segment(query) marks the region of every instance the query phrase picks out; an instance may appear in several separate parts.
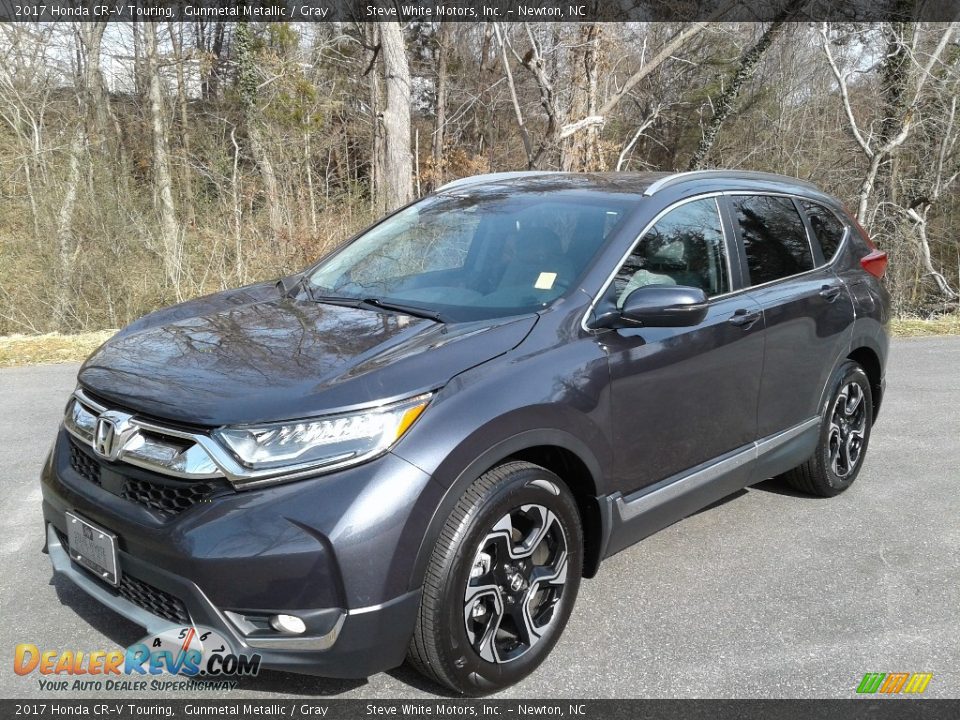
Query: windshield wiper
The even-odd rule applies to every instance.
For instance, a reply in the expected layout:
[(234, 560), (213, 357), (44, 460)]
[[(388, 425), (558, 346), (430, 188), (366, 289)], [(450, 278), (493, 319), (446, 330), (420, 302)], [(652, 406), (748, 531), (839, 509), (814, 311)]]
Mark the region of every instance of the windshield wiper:
[(349, 296), (345, 296), (318, 294), (309, 290), (310, 300), (323, 304), (328, 304), (349, 307), (358, 307), (364, 303), (360, 298)]
[(425, 308), (387, 301), (377, 298), (365, 298), (360, 301), (360, 305), (369, 305), (380, 309), (399, 312), (411, 316), (434, 320), (435, 322), (444, 323), (444, 320), (439, 312)]
[(353, 296), (325, 295), (316, 293), (314, 286), (300, 281), (310, 300), (318, 303), (349, 307), (361, 308), (365, 306), (369, 308), (398, 312), (412, 316), (433, 320), (441, 323), (445, 322), (440, 313), (426, 308), (387, 301), (375, 297), (365, 298), (360, 298)]
[(288, 287), (285, 288), (285, 294), (287, 298), (292, 298), (302, 292), (306, 293), (308, 299), (312, 301), (319, 301), (320, 296), (317, 295), (315, 286), (310, 281), (309, 276), (305, 274), (301, 274), (298, 280)]

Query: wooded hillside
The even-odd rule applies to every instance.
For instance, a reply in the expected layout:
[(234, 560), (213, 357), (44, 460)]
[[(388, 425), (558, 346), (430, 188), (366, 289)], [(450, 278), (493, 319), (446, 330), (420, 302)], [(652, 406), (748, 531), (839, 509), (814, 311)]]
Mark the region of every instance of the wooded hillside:
[(454, 178), (483, 172), (532, 168), (583, 171), (681, 170), (721, 166), (777, 172), (810, 180), (847, 203), (891, 260), (887, 278), (899, 314), (955, 310), (960, 279), (960, 26), (931, 23), (813, 24), (784, 19), (770, 23), (532, 24), (511, 23), (241, 24), (220, 21), (187, 23), (0, 25), (0, 334), (116, 328), (163, 304), (297, 270), (383, 213)]

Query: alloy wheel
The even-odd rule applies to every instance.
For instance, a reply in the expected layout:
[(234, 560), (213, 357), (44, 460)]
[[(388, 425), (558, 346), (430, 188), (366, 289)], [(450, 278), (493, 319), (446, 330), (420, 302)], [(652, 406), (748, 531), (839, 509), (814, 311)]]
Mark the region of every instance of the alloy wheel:
[(567, 579), (567, 540), (562, 526), (555, 514), (542, 505), (526, 504), (501, 517), (481, 542), (474, 558), (464, 594), (464, 622), (467, 636), (475, 652), (483, 659), (492, 663), (506, 663), (523, 656), (539, 641), (557, 616), (556, 608), (562, 597)]
[(844, 386), (838, 395), (834, 404), (828, 436), (828, 448), (831, 470), (840, 478), (847, 478), (856, 468), (862, 455), (867, 421), (863, 387), (854, 381)]

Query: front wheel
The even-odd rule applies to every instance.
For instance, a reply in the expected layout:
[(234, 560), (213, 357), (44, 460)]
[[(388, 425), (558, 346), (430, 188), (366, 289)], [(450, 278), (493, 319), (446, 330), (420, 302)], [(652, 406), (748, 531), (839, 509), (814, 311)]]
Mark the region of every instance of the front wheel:
[(510, 462), (485, 473), (468, 488), (443, 528), (428, 565), (418, 618), (408, 657), (414, 666), (428, 677), (460, 693), (477, 696), (494, 692), (516, 683), (539, 666), (556, 643), (570, 615), (578, 591), (582, 568), (582, 527), (576, 503), (560, 478), (545, 469), (526, 462)]
[(860, 365), (848, 360), (839, 367), (831, 382), (832, 390), (824, 407), (821, 419), (820, 438), (816, 451), (804, 464), (786, 473), (784, 477), (795, 489), (824, 497), (834, 496), (846, 490), (855, 480), (862, 466), (870, 436), (873, 416), (872, 395), (869, 379)]

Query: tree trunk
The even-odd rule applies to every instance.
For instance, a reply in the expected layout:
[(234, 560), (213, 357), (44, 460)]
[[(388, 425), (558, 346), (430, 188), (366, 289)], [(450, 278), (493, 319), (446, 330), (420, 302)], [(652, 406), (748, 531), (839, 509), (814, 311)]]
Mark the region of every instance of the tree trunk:
[(410, 104), (411, 92), (411, 81), (404, 40), (399, 22), (384, 22), (380, 26), (381, 52), (383, 56), (386, 100), (382, 116), (384, 149), (383, 202), (387, 211), (391, 211), (411, 201), (413, 197), (412, 187), (411, 128)]
[(725, 121), (734, 108), (735, 104), (743, 85), (752, 74), (775, 39), (782, 31), (785, 24), (785, 20), (777, 20), (770, 25), (757, 42), (741, 57), (737, 70), (727, 86), (715, 103), (715, 113), (688, 165), (688, 170), (698, 170), (705, 166), (708, 156)]
[[(570, 102), (567, 118), (595, 118), (598, 112), (597, 90), (600, 49), (601, 25), (597, 23), (580, 25), (574, 74), (579, 70), (579, 76), (575, 79)], [(606, 169), (599, 144), (601, 123), (588, 123), (582, 132), (575, 132), (561, 143), (561, 168), (566, 171), (601, 171)]]
[(148, 76), (148, 89), (153, 151), (153, 162), (155, 193), (160, 217), (160, 228), (163, 264), (166, 277), (174, 289), (177, 299), (181, 299), (181, 238), (174, 205), (165, 107), (159, 67), (156, 24), (144, 23), (145, 52)]
[(251, 111), (246, 119), (248, 137), (252, 154), (264, 184), (268, 214), (268, 220), (273, 240), (278, 240), (285, 236), (286, 232), (280, 200), (279, 185), (275, 170), (258, 123)]
[[(383, 190), (384, 164), (384, 130), (381, 122), (382, 92), (379, 68), (380, 58), (379, 36), (376, 25), (366, 23), (362, 28), (365, 45), (372, 50), (373, 54), (366, 72), (368, 80), (370, 113), (371, 120), (369, 185), (371, 197), (371, 206), (376, 214), (383, 214), (386, 206)], [(347, 176), (350, 177), (349, 158), (349, 146), (344, 156), (347, 160)]]
[(437, 43), (436, 109), (431, 158), (432, 171), (431, 189), (435, 189), (444, 183), (444, 146), (446, 117), (447, 83), (447, 60), (451, 35), (452, 23), (440, 21)]
[(65, 190), (57, 218), (57, 241), (58, 263), (57, 294), (54, 310), (54, 323), (58, 331), (63, 332), (68, 329), (67, 317), (72, 296), (72, 281), (76, 247), (73, 230), (73, 220), (81, 177), (80, 170), (81, 157), (86, 147), (86, 134), (82, 122), (78, 122), (73, 134), (68, 153), (68, 171)]
[(88, 148), (89, 134), (87, 128), (91, 116), (101, 138), (105, 129), (105, 109), (100, 71), (100, 51), (102, 38), (106, 25), (101, 21), (92, 23), (80, 23), (78, 29), (78, 50), (81, 72), (77, 79), (80, 114), (72, 136), (68, 151), (68, 168), (65, 189), (57, 216), (57, 294), (54, 307), (54, 323), (59, 332), (69, 329), (68, 317), (72, 296), (72, 284), (75, 261), (78, 249), (74, 235), (74, 215), (78, 199), (81, 180), (82, 158)]
[(187, 224), (191, 226), (195, 223), (194, 202), (192, 183), (191, 160), (191, 129), (188, 113), (187, 91), (183, 67), (185, 60), (183, 49), (183, 23), (168, 23), (168, 27), (174, 52), (177, 84), (177, 103), (179, 115), (179, 131), (181, 143), (181, 177), (183, 184), (182, 200)]
[(517, 93), (516, 87), (507, 54), (505, 36), (497, 23), (492, 23), (500, 46), (502, 62), (518, 127), (520, 132), (527, 161), (527, 169), (532, 170), (535, 166), (535, 160), (531, 140), (525, 124)]
[(256, 99), (258, 82), (256, 64), (252, 49), (252, 39), (248, 25), (244, 23), (239, 23), (236, 32), (236, 46), (238, 83), (245, 124), (252, 155), (264, 185), (268, 215), (268, 220), (273, 240), (278, 240), (286, 234), (279, 194), (279, 187), (276, 174), (256, 114)]
[[(907, 94), (911, 71), (911, 55), (910, 50), (915, 32), (915, 24), (910, 22), (893, 22), (886, 25), (887, 50), (880, 71), (881, 83), (880, 92), (883, 99), (883, 116), (879, 126), (878, 143), (882, 147), (894, 138), (899, 131), (900, 121), (906, 109)], [(887, 201), (898, 204), (896, 174), (897, 155), (892, 155), (879, 163), (873, 186), (874, 197), (880, 202)]]

